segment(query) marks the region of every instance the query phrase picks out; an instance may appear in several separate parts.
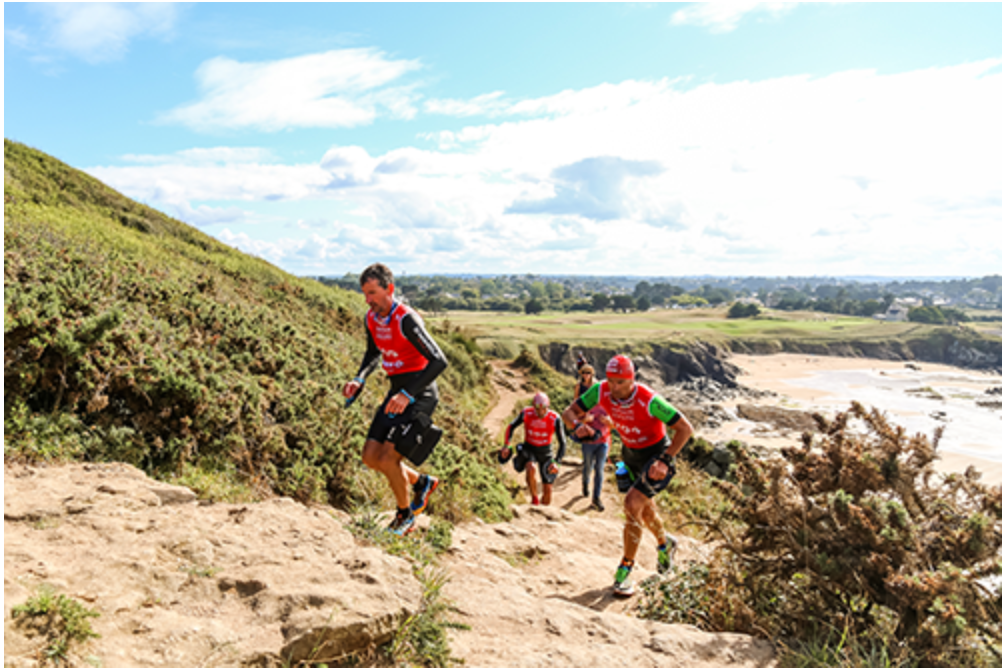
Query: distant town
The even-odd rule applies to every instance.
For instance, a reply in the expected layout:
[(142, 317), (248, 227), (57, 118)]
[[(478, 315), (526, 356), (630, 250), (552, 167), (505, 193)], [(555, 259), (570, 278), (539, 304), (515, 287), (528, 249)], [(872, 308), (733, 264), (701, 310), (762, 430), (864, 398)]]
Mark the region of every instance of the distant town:
[[(757, 315), (762, 308), (816, 311), (892, 320), (908, 320), (931, 323), (1001, 320), (1002, 296), (1002, 276), (998, 275), (975, 278), (921, 279), (860, 279), (817, 277), (645, 277), (550, 275), (523, 274), (517, 275), (400, 275), (396, 286), (400, 295), (418, 308), (435, 312), (454, 310), (485, 310), (536, 313), (548, 310), (575, 311), (643, 311), (655, 308), (690, 308), (726, 305), (732, 318)], [(358, 276), (349, 273), (342, 277), (317, 277), (322, 283), (359, 291)]]

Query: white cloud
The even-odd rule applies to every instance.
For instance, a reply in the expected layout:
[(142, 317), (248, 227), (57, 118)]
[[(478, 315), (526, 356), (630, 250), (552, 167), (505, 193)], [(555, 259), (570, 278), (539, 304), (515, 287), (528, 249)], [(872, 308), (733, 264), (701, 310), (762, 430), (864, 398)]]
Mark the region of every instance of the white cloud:
[(734, 31), (746, 16), (753, 14), (767, 14), (774, 18), (789, 12), (800, 3), (794, 2), (784, 2), (721, 1), (696, 3), (691, 4), (673, 14), (671, 20), (671, 25), (692, 25), (709, 28), (712, 33), (722, 33)]
[(512, 103), (504, 100), (502, 90), (481, 95), (469, 100), (433, 99), (424, 102), (423, 106), (425, 113), (460, 117), (475, 116), (493, 116), (508, 112), (512, 108)]
[(237, 163), (222, 165), (167, 164), (125, 167), (94, 167), (86, 170), (89, 174), (118, 189), (131, 197), (153, 204), (162, 204), (180, 208), (187, 202), (233, 200), (239, 201), (294, 200), (312, 197), (331, 180), (331, 175), (317, 165), (269, 165), (253, 163)]
[(180, 12), (180, 5), (172, 3), (31, 3), (31, 9), (41, 14), (48, 46), (71, 54), (91, 64), (117, 60), (126, 54), (130, 42), (138, 37), (149, 36), (160, 38), (171, 38)]
[(182, 150), (172, 154), (158, 155), (128, 154), (121, 157), (123, 161), (141, 164), (202, 165), (211, 164), (224, 164), (270, 162), (275, 161), (272, 152), (268, 149), (257, 147), (213, 147), (211, 148), (195, 148)]
[(33, 42), (27, 32), (21, 27), (15, 26), (13, 27), (5, 27), (4, 32), (4, 36), (5, 44), (9, 44), (17, 48), (26, 49), (30, 47)]
[[(90, 172), (133, 196), (182, 202), (276, 199), (335, 200), (349, 217), (331, 220), (345, 235), (322, 255), (333, 263), (355, 261), (353, 254), (399, 256), (406, 271), (498, 271), (585, 272), (643, 274), (846, 273), (955, 274), (1001, 271), (1002, 111), (1002, 68), (998, 60), (897, 74), (855, 71), (817, 78), (803, 76), (683, 88), (670, 81), (615, 83), (514, 104), (504, 121), (433, 134), (430, 149), (403, 147), (376, 156), (354, 145), (333, 147), (315, 164), (283, 166), (246, 162), (94, 168)], [(293, 243), (270, 250), (280, 265), (298, 272), (304, 261)], [(949, 234), (965, 249), (952, 257), (944, 251)]]
[(376, 49), (344, 49), (267, 62), (242, 63), (226, 57), (211, 58), (197, 69), (196, 78), (203, 95), (202, 99), (167, 112), (161, 116), (160, 121), (181, 124), (197, 130), (250, 128), (271, 132), (297, 127), (352, 127), (372, 123), (382, 111), (392, 118), (411, 118), (415, 113), (414, 94), (409, 86), (388, 86), (405, 75), (422, 67), (417, 60), (391, 60)]

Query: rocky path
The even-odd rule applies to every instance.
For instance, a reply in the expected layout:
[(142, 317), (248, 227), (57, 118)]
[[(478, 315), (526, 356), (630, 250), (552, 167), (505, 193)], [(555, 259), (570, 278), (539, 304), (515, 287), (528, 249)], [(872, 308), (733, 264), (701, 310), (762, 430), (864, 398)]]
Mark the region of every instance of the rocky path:
[[(190, 490), (153, 481), (125, 464), (81, 464), (53, 467), (4, 465), (4, 666), (39, 667), (49, 644), (37, 625), (12, 617), (12, 610), (47, 586), (101, 614), (90, 621), (98, 636), (68, 652), (61, 665), (228, 667), (249, 666), (311, 666), (388, 641), (403, 621), (418, 610), (423, 592), (408, 562), (353, 537), (346, 527), (352, 518), (326, 507), (306, 507), (285, 498), (250, 504), (202, 503)], [(454, 605), (453, 619), (469, 628), (449, 631), (453, 655), (469, 666), (669, 666), (774, 668), (772, 645), (745, 635), (703, 633), (692, 627), (645, 621), (630, 615), (634, 601), (613, 598), (609, 589), (620, 552), (622, 524), (616, 499), (611, 494), (604, 515), (589, 511), (579, 493), (579, 466), (567, 465), (558, 481), (555, 504), (549, 507), (515, 506), (513, 521), (491, 525), (475, 520), (454, 528), (452, 546), (440, 560), (449, 577), (443, 592)], [(497, 434), (515, 405), (530, 396), (521, 377), (500, 367), (500, 400), (486, 423)], [(640, 555), (637, 580), (654, 572), (654, 540), (648, 536)], [(682, 537), (678, 561), (696, 558), (700, 545)], [(377, 654), (357, 665), (383, 665)]]
[[(643, 621), (630, 615), (637, 601), (613, 597), (609, 586), (621, 552), (622, 519), (619, 496), (606, 489), (604, 514), (588, 510), (589, 501), (581, 496), (580, 466), (572, 461), (561, 470), (551, 507), (515, 505), (515, 519), (503, 525), (489, 525), (476, 521), (455, 528), (453, 546), (444, 561), (452, 577), (446, 591), (458, 608), (458, 619), (472, 628), (451, 633), (454, 652), (472, 666), (656, 666), (683, 665), (716, 668), (728, 666), (774, 666), (771, 645), (742, 635), (703, 633), (691, 627)], [(493, 363), (498, 400), (483, 424), (498, 439), (515, 405), (526, 402), (531, 395), (526, 378), (503, 362)], [(644, 541), (636, 570), (637, 581), (655, 573), (655, 544), (649, 535)], [(700, 547), (694, 540), (681, 537), (678, 562), (696, 558)]]
[[(602, 487), (602, 503), (606, 509), (601, 513), (590, 508), (590, 499), (582, 496), (582, 462), (575, 454), (568, 454), (553, 489), (552, 506), (580, 515), (586, 515), (620, 521), (625, 517), (621, 512), (621, 498), (607, 480)], [(496, 402), (484, 420), (483, 425), (494, 438), (495, 443), (502, 445), (504, 429), (509, 422), (515, 407), (527, 405), (534, 393), (523, 370), (512, 368), (507, 361), (495, 360), (491, 363), (493, 367), (493, 383), (497, 396)], [(516, 482), (526, 491), (526, 482), (523, 475), (518, 475), (509, 464), (507, 470)], [(576, 445), (568, 441), (567, 452), (575, 451)], [(552, 406), (560, 414), (566, 406)]]

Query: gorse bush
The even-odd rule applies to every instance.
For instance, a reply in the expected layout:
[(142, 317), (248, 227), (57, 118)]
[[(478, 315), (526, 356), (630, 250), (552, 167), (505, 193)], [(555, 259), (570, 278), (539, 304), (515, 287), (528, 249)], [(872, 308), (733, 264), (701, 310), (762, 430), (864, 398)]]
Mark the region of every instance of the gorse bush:
[(832, 420), (817, 415), (818, 435), (804, 434), (804, 447), (783, 449), (781, 458), (758, 461), (740, 449), (736, 484), (713, 482), (732, 500), (706, 523), (722, 545), (705, 578), (708, 596), (701, 616), (707, 628), (755, 633), (805, 642), (832, 631), (853, 637), (876, 637), (920, 667), (998, 664), (1001, 653), (1002, 611), (1001, 558), (1002, 532), (1002, 488), (982, 485), (973, 469), (963, 475), (938, 475), (932, 470), (941, 431), (931, 440), (890, 425), (882, 413), (855, 404)]
[[(21, 144), (5, 141), (5, 357), (4, 386), (5, 456), (33, 461), (76, 459), (128, 462), (162, 479), (190, 482), (204, 495), (231, 500), (277, 493), (303, 500), (327, 501), (343, 507), (374, 493), (360, 459), (366, 429), (387, 385), (383, 372), (374, 377), (356, 407), (344, 410), (341, 385), (355, 374), (365, 346), (364, 303), (359, 295), (290, 275), (235, 250), (190, 227), (124, 197), (93, 179)], [(442, 447), (459, 449), (456, 459), (481, 450), (485, 434), (478, 422), (489, 398), (486, 366), (473, 342), (459, 329), (432, 332), (452, 363), (440, 382), (442, 401), (435, 418), (445, 431)], [(467, 505), (451, 512), (470, 514)]]

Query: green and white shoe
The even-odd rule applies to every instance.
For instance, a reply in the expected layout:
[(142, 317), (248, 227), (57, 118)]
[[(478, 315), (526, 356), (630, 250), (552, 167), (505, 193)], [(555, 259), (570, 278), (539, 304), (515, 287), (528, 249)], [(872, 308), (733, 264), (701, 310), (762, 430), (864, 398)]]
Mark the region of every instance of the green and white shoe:
[(658, 546), (657, 555), (657, 570), (658, 574), (663, 575), (669, 572), (673, 566), (674, 556), (677, 546), (677, 542), (675, 538), (669, 534), (665, 534), (665, 542), (663, 546)]
[(613, 587), (613, 595), (621, 597), (631, 597), (634, 593), (634, 587), (630, 577), (631, 572), (634, 562), (623, 559), (616, 571)]

